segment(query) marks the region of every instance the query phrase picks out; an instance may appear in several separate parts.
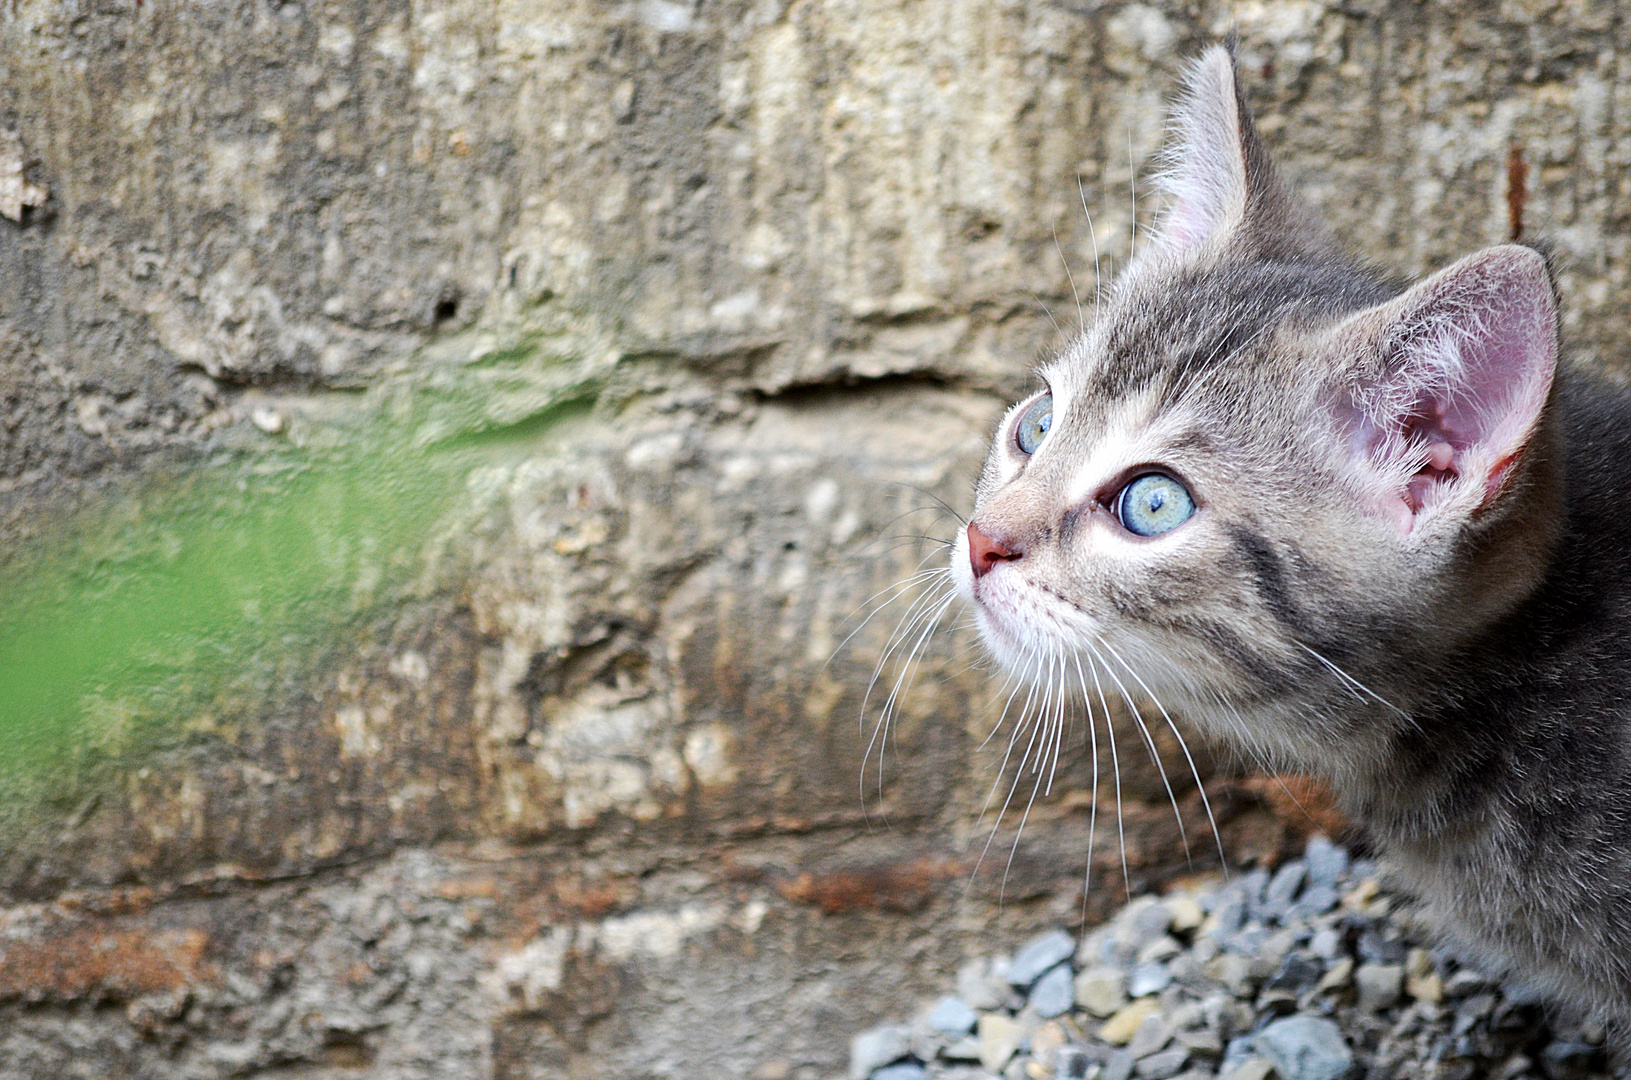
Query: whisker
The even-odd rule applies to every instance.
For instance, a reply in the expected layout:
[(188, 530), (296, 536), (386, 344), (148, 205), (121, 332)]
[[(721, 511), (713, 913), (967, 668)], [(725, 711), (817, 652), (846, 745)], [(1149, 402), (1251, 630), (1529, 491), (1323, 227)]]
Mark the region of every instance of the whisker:
[(1102, 292), (1102, 275), (1100, 265), (1099, 249), (1096, 238), (1096, 233), (1085, 195), (1085, 189), (1078, 173), (1077, 177), (1079, 194), (1089, 228), (1094, 259), (1095, 283), (1094, 301), (1095, 305), (1095, 322), (1098, 323), (1100, 314), (1100, 300)]
[[(1028, 651), (1026, 659), (1026, 675), (1018, 679), (1004, 704), (1003, 709), (997, 721), (980, 745), (976, 748), (976, 752), (982, 751), (1001, 729), (1002, 724), (1014, 697), (1018, 694), (1019, 690), (1025, 687), (1029, 678), (1028, 674), (1033, 662), (1032, 655)], [(1029, 706), (1029, 697), (1027, 703), (1022, 707), (1021, 717)]]
[(1389, 709), (1402, 718), (1411, 723), (1416, 723), (1409, 714), (1381, 696), (1330, 660), (1299, 640), (1297, 644), (1327, 668), (1350, 687)]
[(1129, 260), (1136, 256), (1137, 217), (1136, 168), (1134, 161), (1133, 137), (1130, 125), (1127, 134), (1129, 169), (1129, 179), (1132, 207), (1130, 233)]
[(1047, 305), (1044, 303), (1038, 295), (1033, 292), (1031, 294), (1033, 300), (1049, 320), (1058, 335), (1063, 336), (1064, 332), (1057, 322)]
[[(1090, 799), (1090, 821), (1086, 868), (1084, 874), (1084, 885), (1082, 922), (1085, 928), (1088, 897), (1090, 890), (1093, 852), (1095, 844), (1099, 780), (1099, 757), (1094, 716), (1079, 653), (1073, 653), (1073, 659), (1082, 691), (1084, 704), (1087, 714), (1087, 725), (1093, 762), (1092, 785)], [(1110, 717), (1106, 713), (1106, 725), (1110, 724)]]
[[(1001, 763), (998, 767), (993, 783), (976, 823), (982, 821), (1000, 785), (1013, 749), (1019, 737), (1030, 723), (1030, 706), (1037, 693), (1036, 683), (1028, 679), (1030, 688)], [(1012, 787), (1003, 803), (971, 874), (971, 880), (978, 872), (994, 840), (1012, 794)], [(1027, 671), (1041, 658), (1029, 653)], [(1016, 772), (1015, 786), (1023, 767), (1023, 760)]]
[(1068, 261), (1065, 257), (1057, 235), (1056, 227), (1053, 231), (1053, 238), (1056, 248), (1066, 272), (1078, 313), (1079, 325), (1079, 332), (1085, 333), (1085, 318), (1082, 311), (1080, 299)]
[[(934, 583), (913, 601), (888, 639), (863, 696), (857, 723), (863, 733), (871, 699), (886, 666), (911, 637), (919, 624), (933, 611), (936, 620), (956, 595), (948, 571), (929, 571), (925, 576)], [(893, 690), (880, 715), (862, 761), (861, 782), (863, 809), (865, 804), (865, 780), (866, 762), (870, 759), (872, 746), (877, 743), (881, 731), (887, 727), (894, 695)], [(880, 752), (880, 793), (882, 784), (882, 758)], [(933, 629), (933, 620), (929, 620), (929, 629)], [(900, 683), (898, 678), (894, 686), (898, 690)], [(846, 643), (860, 628), (845, 639)]]
[[(1137, 727), (1157, 769), (1169, 798), (1180, 832), (1180, 838), (1186, 857), (1186, 864), (1192, 865), (1192, 858), (1187, 839), (1187, 831), (1172, 788), (1152, 737), (1137, 705), (1108, 663), (1106, 669), (1133, 715)], [(1110, 648), (1103, 638), (1095, 635), (1095, 639), (1106, 649)]]
[(1055, 672), (1054, 659), (1058, 654), (1050, 651), (1047, 669), (1047, 681), (1041, 707), (1038, 712), (1026, 750), (1015, 772), (1015, 778), (993, 829), (993, 837), (1018, 786), (1033, 748), (1038, 752), (1030, 772), (1037, 778), (1018, 825), (999, 889), (999, 904), (1004, 897), (1006, 884), (1026, 824), (1041, 785), (1040, 763), (1045, 755), (1050, 730), (1048, 720), (1055, 698)]
[(1111, 750), (1113, 774), (1115, 785), (1118, 836), (1125, 891), (1130, 901), (1130, 878), (1126, 858), (1122, 797), (1119, 769), (1119, 759), (1115, 742), (1112, 718), (1098, 673), (1099, 663), (1095, 652), (1094, 660), (1090, 660), (1089, 668), (1092, 673), (1095, 691), (1105, 717), (1107, 738)]
[(1068, 674), (1064, 665), (1065, 659), (1061, 655), (1059, 671), (1061, 686), (1053, 724), (1053, 735), (1051, 761), (1049, 766), (1047, 783), (1043, 793), (1045, 797), (1051, 795), (1052, 786), (1061, 755), (1063, 741), (1065, 734), (1065, 725), (1067, 705)]
[[(1026, 677), (1020, 685), (1027, 688), (1027, 695), (1016, 720), (1015, 729), (996, 772), (992, 786), (976, 822), (982, 821), (1000, 785), (1013, 749), (1029, 721), (1030, 708), (1037, 695), (1037, 684), (1029, 675), (1030, 671), (1041, 659), (1028, 652), (1027, 657)], [(1000, 718), (998, 724), (981, 744), (982, 749), (1001, 728)], [(1014, 693), (1018, 692), (1021, 686), (1016, 686)], [(1008, 711), (1005, 704), (1004, 717)]]
[(903, 487), (923, 495), (934, 501), (943, 511), (949, 514), (965, 527), (968, 523), (968, 519), (942, 498), (927, 489), (915, 485), (902, 482), (896, 482), (897, 486)]
[[(895, 583), (879, 591), (858, 606), (847, 618), (852, 618), (879, 597), (892, 591), (897, 593), (868, 614), (834, 649), (821, 669), (823, 673), (840, 652), (880, 613), (911, 590), (914, 586), (942, 577), (949, 579), (951, 571), (947, 568), (936, 568), (926, 571), (918, 571), (906, 579)], [(875, 684), (882, 671), (882, 659), (875, 670), (869, 689)], [(889, 641), (895, 639), (893, 633)]]
[[(1162, 703), (1139, 675), (1136, 670), (1123, 659), (1110, 644), (1101, 637), (1099, 641), (1141, 687), (1155, 705), (1179, 743), (1199, 792), (1215, 840), (1222, 865), (1227, 874), (1228, 865), (1215, 818), (1208, 797), (1189, 748), (1179, 729)], [(1181, 832), (1183, 827), (1180, 819)]]
[[(902, 644), (915, 633), (916, 638), (906, 656), (880, 713), (880, 718), (863, 759), (863, 791), (865, 763), (871, 756), (871, 748), (874, 743), (879, 743), (878, 793), (880, 804), (883, 798), (885, 755), (885, 743), (880, 743), (880, 736), (886, 740), (890, 723), (897, 715), (899, 701), (904, 690), (909, 690), (917, 669), (920, 652), (937, 627), (939, 619), (956, 597), (955, 591), (937, 599), (919, 613), (902, 637)], [(923, 629), (916, 630), (920, 623)]]

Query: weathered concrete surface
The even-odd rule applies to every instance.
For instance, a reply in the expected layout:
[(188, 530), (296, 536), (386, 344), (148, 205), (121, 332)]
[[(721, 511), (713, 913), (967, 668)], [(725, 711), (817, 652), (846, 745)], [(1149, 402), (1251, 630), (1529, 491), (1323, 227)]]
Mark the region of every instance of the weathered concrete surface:
[[(857, 713), (892, 620), (885, 614), (824, 668), (857, 606), (931, 553), (928, 540), (891, 548), (895, 533), (945, 534), (931, 497), (963, 507), (985, 430), (1094, 290), (1131, 243), (1133, 171), (1156, 149), (1177, 63), (1215, 33), (1237, 28), (1249, 90), (1285, 171), (1349, 241), (1384, 266), (1411, 275), (1524, 227), (1554, 242), (1573, 353), (1613, 365), (1626, 354), (1630, 33), (1613, 5), (880, 3), (470, 2), (177, 5), (21, 2), (0, 11), (0, 168), (21, 221), (0, 220), (0, 468), (7, 538), (21, 543), (64, 501), (89, 504), (136, 472), (192, 461), (199, 447), (254, 448), (323, 424), (352, 394), (483, 367), (480, 357), (541, 338), (558, 363), (493, 376), (468, 422), (495, 441), (412, 602), (334, 646), (324, 667), (221, 718), (222, 731), (131, 766), (118, 787), (6, 848), (0, 1076), (837, 1076), (849, 1033), (943, 983), (959, 958), (1080, 911), (1089, 762), (1075, 750), (1004, 872), (1011, 832), (977, 873), (996, 696), (961, 630), (938, 637), (879, 776)], [(1155, 877), (1183, 867), (1159, 777), (1125, 754), (1130, 866)], [(1272, 787), (1214, 784), (1234, 858), (1271, 852), (1284, 837)], [(1114, 890), (1121, 861), (1100, 836), (1095, 872)], [(1192, 837), (1203, 833), (1193, 784), (1177, 783)], [(274, 437), (252, 422), (267, 407), (290, 423)]]

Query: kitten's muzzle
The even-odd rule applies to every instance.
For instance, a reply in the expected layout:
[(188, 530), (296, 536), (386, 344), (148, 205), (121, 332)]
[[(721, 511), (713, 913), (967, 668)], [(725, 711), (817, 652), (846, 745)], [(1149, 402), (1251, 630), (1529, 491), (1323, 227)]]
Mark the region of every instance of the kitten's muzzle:
[(995, 567), (1000, 562), (1017, 560), (1023, 557), (1023, 550), (1016, 544), (1005, 544), (982, 531), (977, 524), (971, 522), (968, 527), (968, 534), (970, 561), (974, 579), (978, 580)]

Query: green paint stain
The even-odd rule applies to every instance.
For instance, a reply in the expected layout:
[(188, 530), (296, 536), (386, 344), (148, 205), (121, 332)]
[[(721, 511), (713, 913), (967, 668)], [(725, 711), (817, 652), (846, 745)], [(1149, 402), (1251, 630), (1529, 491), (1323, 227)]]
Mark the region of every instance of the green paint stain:
[(598, 388), (571, 356), (554, 355), (535, 341), (376, 395), (346, 419), (314, 430), (305, 447), (222, 454), (180, 475), (152, 478), (40, 530), (46, 538), (11, 554), (0, 574), (0, 800), (9, 807), (76, 800), (101, 771), (152, 749), (209, 734), (255, 708), (276, 682), (308, 678), (349, 628), (379, 616), (420, 588), (442, 559), (438, 531), (462, 496), (472, 469), (533, 450), (551, 429), (592, 407)]

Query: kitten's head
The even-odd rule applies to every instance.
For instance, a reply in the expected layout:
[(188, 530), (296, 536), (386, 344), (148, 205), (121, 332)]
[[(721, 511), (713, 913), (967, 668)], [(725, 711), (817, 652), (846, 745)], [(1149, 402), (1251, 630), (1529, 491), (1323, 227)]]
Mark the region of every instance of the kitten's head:
[(1108, 293), (1093, 326), (1040, 373), (1041, 388), (1004, 418), (979, 481), (973, 521), (958, 543), (953, 567), (995, 655), (1021, 677), (1061, 671), (1072, 681), (1150, 693), (1297, 766), (1330, 768), (1366, 731), (1380, 733), (1417, 699), (1422, 679), (1535, 588), (1554, 538), (1559, 496), (1548, 409), (1556, 357), (1556, 306), (1544, 258), (1524, 246), (1499, 246), (1472, 255), (1399, 294), (1339, 252), (1321, 225), (1283, 189), (1255, 133), (1227, 51), (1214, 47), (1192, 67), (1164, 179), (1170, 203), (1159, 228)]

